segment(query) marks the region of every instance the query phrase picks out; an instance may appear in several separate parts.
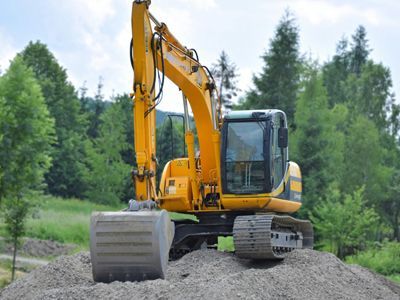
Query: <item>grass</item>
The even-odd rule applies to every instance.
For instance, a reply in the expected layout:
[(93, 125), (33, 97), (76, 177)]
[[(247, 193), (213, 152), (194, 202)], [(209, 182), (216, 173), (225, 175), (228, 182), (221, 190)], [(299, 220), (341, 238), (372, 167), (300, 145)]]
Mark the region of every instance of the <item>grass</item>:
[(216, 248), (220, 251), (225, 251), (230, 252), (234, 251), (233, 237), (229, 236), (230, 237), (218, 237), (218, 248)]
[[(87, 201), (75, 199), (64, 199), (46, 195), (34, 200), (39, 206), (33, 210), (32, 216), (28, 218), (26, 225), (26, 237), (57, 241), (63, 243), (71, 243), (79, 246), (77, 250), (88, 249), (89, 245), (89, 234), (90, 216), (93, 211), (118, 211), (127, 206), (123, 204), (119, 206), (110, 206), (97, 204)], [(190, 214), (174, 213), (170, 213), (171, 219), (178, 220), (188, 219), (197, 221), (196, 217)], [(0, 226), (0, 236), (5, 236), (5, 231), (4, 222)]]
[(169, 217), (170, 215), (171, 220), (177, 220), (175, 221), (182, 220), (192, 220), (196, 222), (198, 222), (198, 221), (197, 217), (191, 214), (178, 213), (174, 212), (169, 212)]
[[(47, 240), (52, 240), (64, 243), (71, 243), (76, 244), (84, 248), (88, 248), (89, 244), (89, 228), (90, 216), (92, 211), (119, 211), (122, 207), (116, 207), (96, 204), (91, 202), (74, 199), (67, 200), (50, 196), (40, 196), (39, 208), (34, 209), (32, 216), (27, 220), (26, 229), (26, 236), (29, 237)], [(5, 235), (4, 224), (0, 228), (0, 235)]]
[[(11, 281), (11, 273), (12, 265), (11, 261), (4, 260), (1, 260), (0, 263), (0, 289), (1, 289), (7, 286)], [(23, 277), (26, 273), (24, 270), (21, 270), (17, 269), (15, 275), (16, 275), (16, 279)]]
[(378, 247), (374, 247), (367, 250), (346, 258), (346, 263), (357, 264), (372, 270), (385, 276), (391, 280), (395, 282), (400, 283), (400, 243), (392, 242), (387, 242), (382, 245)]
[(391, 281), (398, 283), (396, 284), (400, 284), (400, 274), (395, 274), (397, 275), (390, 275), (386, 277), (391, 280), (393, 280)]

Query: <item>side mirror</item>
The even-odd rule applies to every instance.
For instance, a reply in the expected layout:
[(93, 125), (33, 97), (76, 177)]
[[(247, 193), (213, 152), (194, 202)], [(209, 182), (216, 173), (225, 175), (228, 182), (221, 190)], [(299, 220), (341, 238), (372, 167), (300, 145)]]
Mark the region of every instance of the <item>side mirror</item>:
[(278, 146), (281, 148), (287, 148), (288, 146), (288, 129), (284, 127), (280, 127), (278, 130)]

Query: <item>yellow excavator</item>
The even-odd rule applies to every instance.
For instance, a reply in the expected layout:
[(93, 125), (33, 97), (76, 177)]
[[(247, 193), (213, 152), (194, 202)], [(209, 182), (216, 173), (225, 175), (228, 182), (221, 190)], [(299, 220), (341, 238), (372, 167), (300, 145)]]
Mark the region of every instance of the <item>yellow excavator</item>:
[[(185, 47), (176, 39), (165, 24), (158, 21), (149, 11), (150, 1), (134, 1), (132, 7), (132, 38), (130, 48), (131, 62), (134, 72), (133, 92), (134, 142), (137, 167), (132, 172), (136, 195), (135, 200), (130, 200), (128, 209), (117, 212), (96, 212), (92, 214), (90, 232), (90, 248), (93, 276), (96, 282), (129, 281), (138, 281), (165, 277), (168, 261), (178, 258), (193, 250), (215, 246), (220, 236), (232, 236), (236, 255), (241, 258), (254, 259), (283, 259), (288, 252), (297, 249), (313, 247), (313, 227), (309, 221), (296, 219), (286, 214), (296, 212), (301, 206), (302, 183), (299, 166), (288, 158), (288, 130), (285, 112), (276, 109), (232, 111), (222, 116), (215, 83), (209, 69), (200, 63), (196, 50)], [(157, 188), (156, 181), (156, 108), (161, 99), (165, 77), (169, 78), (182, 92), (187, 157), (176, 158), (166, 163)], [(192, 110), (198, 137), (199, 153), (195, 149), (195, 135), (190, 123), (189, 104)], [(174, 220), (170, 219), (169, 211), (191, 216)]]

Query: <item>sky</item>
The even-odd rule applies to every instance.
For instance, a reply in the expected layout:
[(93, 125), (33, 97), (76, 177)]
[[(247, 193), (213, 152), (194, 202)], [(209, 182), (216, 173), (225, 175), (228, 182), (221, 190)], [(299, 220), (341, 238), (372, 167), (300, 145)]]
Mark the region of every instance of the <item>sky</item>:
[[(236, 65), (240, 75), (238, 84), (242, 94), (252, 87), (252, 75), (260, 73), (262, 66), (261, 55), (266, 51), (279, 21), (287, 8), (292, 12), (300, 29), (300, 52), (322, 63), (328, 60), (334, 55), (337, 42), (344, 36), (350, 38), (357, 26), (362, 24), (366, 27), (369, 44), (373, 50), (371, 56), (376, 62), (380, 62), (391, 69), (394, 88), (398, 101), (400, 93), (400, 1), (392, 0), (327, 1), (307, 0), (257, 0), (247, 1), (225, 0), (153, 0), (150, 6), (151, 13), (159, 20), (167, 24), (171, 32), (187, 47), (196, 49), (203, 64), (209, 66), (216, 61), (221, 51), (225, 50), (230, 58)], [(4, 71), (9, 66), (9, 61), (31, 41), (39, 40), (47, 45), (63, 67), (67, 69), (69, 79), (77, 89), (85, 83), (90, 95), (94, 94), (101, 75), (106, 99), (117, 93), (131, 92), (133, 76), (129, 60), (131, 0), (16, 0), (0, 2), (0, 69)], [(181, 97), (177, 88), (171, 83), (166, 83), (163, 100), (158, 108), (168, 111), (182, 111)]]

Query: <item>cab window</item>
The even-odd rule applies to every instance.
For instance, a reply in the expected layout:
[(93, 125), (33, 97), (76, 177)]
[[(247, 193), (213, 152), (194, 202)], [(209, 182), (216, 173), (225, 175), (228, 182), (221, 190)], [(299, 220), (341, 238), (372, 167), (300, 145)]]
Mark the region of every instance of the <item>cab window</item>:
[(287, 148), (280, 148), (278, 143), (279, 139), (279, 128), (285, 126), (284, 117), (280, 114), (276, 114), (273, 118), (271, 129), (272, 132), (271, 137), (271, 180), (273, 184), (273, 189), (276, 189), (280, 184), (285, 174), (287, 158)]

